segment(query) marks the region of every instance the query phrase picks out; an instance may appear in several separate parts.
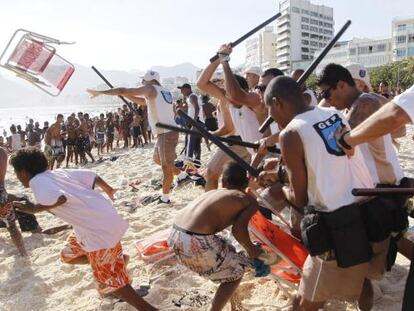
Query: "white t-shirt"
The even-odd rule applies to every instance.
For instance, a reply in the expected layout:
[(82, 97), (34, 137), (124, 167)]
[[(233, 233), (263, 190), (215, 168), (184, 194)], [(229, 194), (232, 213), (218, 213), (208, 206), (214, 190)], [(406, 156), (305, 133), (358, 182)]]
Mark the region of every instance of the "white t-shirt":
[(87, 170), (82, 170), (56, 169), (58, 170), (48, 171), (38, 174), (30, 180), (30, 187), (34, 195), (37, 202), (42, 205), (53, 205), (62, 194), (67, 198), (67, 202), (60, 206), (52, 209), (51, 212), (64, 221), (72, 225), (75, 234), (78, 241), (87, 252), (90, 252), (114, 247), (121, 239), (128, 227), (128, 223), (116, 211), (109, 200), (99, 193), (94, 191), (95, 181), (97, 176), (94, 172)]
[(393, 99), (393, 103), (394, 102), (407, 113), (410, 118), (412, 123), (414, 123), (414, 85), (403, 93), (397, 96)]

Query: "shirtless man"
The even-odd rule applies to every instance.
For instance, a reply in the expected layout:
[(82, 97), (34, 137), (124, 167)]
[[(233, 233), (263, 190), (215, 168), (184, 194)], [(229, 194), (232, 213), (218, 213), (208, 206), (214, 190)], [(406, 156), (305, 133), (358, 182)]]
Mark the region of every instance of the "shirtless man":
[(91, 153), (91, 148), (89, 134), (90, 130), (88, 124), (90, 120), (87, 114), (83, 115), (85, 116), (81, 115), (79, 120), (80, 124), (78, 128), (77, 127), (78, 137), (78, 149), (80, 157), (80, 163), (84, 164), (87, 163), (86, 154), (91, 158), (93, 164), (94, 160), (94, 159)]
[(233, 246), (216, 234), (231, 226), (234, 237), (245, 249), (250, 258), (257, 258), (260, 254), (260, 248), (251, 242), (248, 231), (248, 222), (258, 209), (258, 202), (244, 192), (248, 184), (247, 174), (239, 165), (233, 162), (226, 165), (224, 169), (222, 182), (223, 189), (215, 190), (205, 193), (200, 197), (192, 202), (179, 212), (175, 219), (172, 231), (168, 240), (169, 245), (173, 248), (181, 263), (191, 270), (212, 281), (220, 284), (212, 302), (211, 311), (222, 310), (239, 285), (249, 262), (248, 258), (236, 252)]
[(55, 123), (50, 126), (46, 133), (45, 138), (45, 153), (48, 158), (49, 165), (49, 169), (53, 170), (56, 161), (56, 168), (60, 168), (61, 163), (65, 160), (65, 154), (63, 144), (62, 128), (62, 124), (64, 120), (63, 114), (58, 114)]
[(67, 139), (67, 150), (66, 163), (66, 167), (70, 166), (69, 165), (69, 161), (73, 161), (73, 156), (75, 156), (75, 161), (77, 166), (78, 162), (78, 152), (76, 143), (77, 135), (76, 131), (76, 127), (74, 123), (74, 118), (73, 116), (69, 116), (66, 123)]
[[(157, 141), (154, 150), (154, 162), (162, 167), (163, 175), (163, 179), (162, 194), (159, 198), (158, 203), (170, 204), (169, 194), (173, 180), (174, 174), (178, 174), (177, 182), (180, 180), (180, 170), (175, 167), (174, 162), (176, 158), (176, 147), (178, 143), (178, 132), (158, 128), (155, 124), (158, 122), (175, 125), (174, 118), (172, 93), (160, 85), (160, 75), (156, 71), (149, 70), (144, 76), (142, 80), (143, 87), (133, 88), (116, 88), (104, 91), (92, 90), (86, 90), (94, 97), (101, 95), (124, 96), (139, 105), (146, 105), (148, 109), (148, 117), (151, 128), (157, 135)], [(186, 173), (182, 178), (187, 178)]]
[(101, 113), (99, 119), (96, 124), (95, 128), (95, 132), (96, 142), (98, 153), (98, 157), (103, 153), (105, 145), (105, 121), (104, 114)]

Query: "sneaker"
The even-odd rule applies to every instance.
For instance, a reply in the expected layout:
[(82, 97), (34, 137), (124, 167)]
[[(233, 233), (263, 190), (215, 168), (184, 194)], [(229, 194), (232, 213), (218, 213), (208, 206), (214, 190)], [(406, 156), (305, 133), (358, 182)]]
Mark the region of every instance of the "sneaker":
[(161, 195), (158, 199), (157, 205), (158, 203), (158, 205), (161, 204), (171, 204), (171, 200), (169, 198), (168, 201), (163, 201), (161, 197)]

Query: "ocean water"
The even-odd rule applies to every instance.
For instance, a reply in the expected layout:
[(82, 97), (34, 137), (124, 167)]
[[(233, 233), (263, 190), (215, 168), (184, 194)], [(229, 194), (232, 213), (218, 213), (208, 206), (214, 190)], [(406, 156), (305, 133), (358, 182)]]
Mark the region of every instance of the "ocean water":
[(93, 104), (71, 105), (46, 105), (26, 107), (0, 107), (0, 136), (3, 136), (4, 129), (10, 136), (10, 131), (9, 129), (12, 124), (21, 125), (24, 130), (30, 119), (34, 119), (35, 122), (38, 121), (42, 129), (44, 121), (48, 121), (51, 125), (55, 119), (57, 114), (61, 113), (66, 117), (72, 113), (82, 112), (87, 113), (91, 116), (97, 116), (101, 113), (112, 112), (123, 105), (119, 103), (108, 103), (106, 104)]

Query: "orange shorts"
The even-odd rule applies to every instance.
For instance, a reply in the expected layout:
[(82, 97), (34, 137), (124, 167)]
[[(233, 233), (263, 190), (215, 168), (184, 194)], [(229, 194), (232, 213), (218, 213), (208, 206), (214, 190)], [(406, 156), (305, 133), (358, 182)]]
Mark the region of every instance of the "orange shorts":
[(102, 249), (97, 251), (89, 252), (85, 251), (78, 242), (74, 233), (72, 232), (68, 237), (65, 246), (61, 252), (61, 258), (62, 262), (68, 263), (72, 260), (86, 255), (92, 268), (93, 274), (95, 279), (98, 284), (98, 291), (100, 295), (105, 295), (115, 291), (131, 283), (131, 281), (127, 273), (121, 244), (118, 242), (113, 248), (107, 249)]

